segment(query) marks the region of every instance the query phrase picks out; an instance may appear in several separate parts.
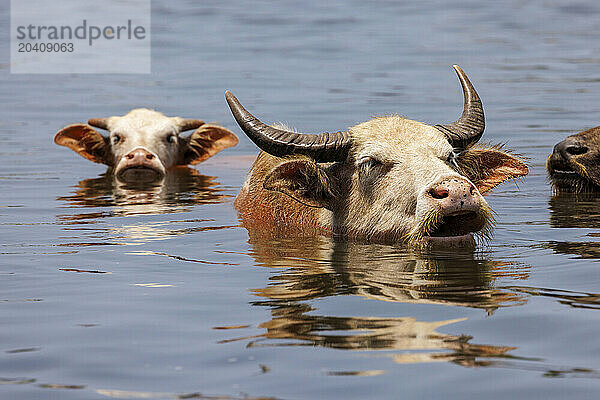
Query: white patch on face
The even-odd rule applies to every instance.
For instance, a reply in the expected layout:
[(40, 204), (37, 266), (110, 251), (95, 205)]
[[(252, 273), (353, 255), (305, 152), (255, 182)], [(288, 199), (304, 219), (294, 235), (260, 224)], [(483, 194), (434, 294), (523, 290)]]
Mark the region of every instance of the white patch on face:
[(147, 109), (136, 109), (121, 117), (111, 117), (108, 121), (108, 126), (110, 133), (110, 143), (115, 162), (115, 169), (117, 173), (123, 168), (127, 167), (131, 161), (126, 156), (136, 149), (141, 149), (153, 155), (152, 159), (148, 161), (151, 167), (164, 174), (166, 170), (174, 165), (177, 161), (181, 139), (178, 134), (177, 126), (173, 120), (159, 112)]

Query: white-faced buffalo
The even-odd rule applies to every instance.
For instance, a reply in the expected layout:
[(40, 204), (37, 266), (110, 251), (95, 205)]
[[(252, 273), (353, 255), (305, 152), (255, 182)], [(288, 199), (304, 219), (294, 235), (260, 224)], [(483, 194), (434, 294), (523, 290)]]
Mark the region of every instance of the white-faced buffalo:
[(247, 111), (231, 93), (226, 92), (226, 99), (236, 120), (244, 132), (263, 150), (257, 158), (236, 200), (235, 205), (244, 223), (266, 228), (300, 228), (302, 232), (340, 235), (386, 241), (405, 241), (413, 243), (473, 243), (473, 233), (489, 233), (493, 222), (491, 210), (481, 194), (508, 179), (526, 175), (529, 169), (522, 161), (497, 147), (475, 146), (483, 133), (485, 124), (481, 100), (465, 74), (458, 66), (454, 66), (464, 91), (464, 110), (461, 118), (452, 124), (431, 126), (395, 115), (375, 118), (338, 133), (304, 134), (265, 125)]
[[(238, 143), (238, 139), (232, 132), (218, 125), (207, 124), (200, 120), (166, 116), (159, 112), (147, 109), (134, 109), (124, 116), (116, 116), (98, 119), (90, 119), (87, 124), (75, 124), (67, 126), (59, 131), (54, 138), (55, 143), (69, 148), (91, 161), (108, 165), (118, 179), (123, 181), (146, 182), (160, 180), (171, 167), (181, 165), (196, 164), (203, 161), (224, 149), (234, 146)], [(109, 131), (109, 135), (102, 135), (91, 126)], [(179, 133), (191, 130), (195, 130), (191, 135), (184, 137)]]
[(552, 184), (560, 190), (579, 192), (588, 191), (600, 191), (600, 127), (597, 127), (572, 135), (555, 145), (553, 152), (548, 158), (546, 165)]

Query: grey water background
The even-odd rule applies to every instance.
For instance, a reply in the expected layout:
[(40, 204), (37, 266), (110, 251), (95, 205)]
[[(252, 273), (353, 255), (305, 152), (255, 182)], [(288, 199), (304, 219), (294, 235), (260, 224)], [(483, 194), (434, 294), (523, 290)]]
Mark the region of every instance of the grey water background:
[[(152, 75), (10, 75), (7, 41), (2, 42), (0, 109), (0, 399), (205, 398), (489, 398), (591, 399), (600, 396), (600, 263), (600, 196), (555, 194), (546, 182), (544, 162), (554, 143), (572, 133), (600, 124), (600, 5), (596, 2), (542, 1), (300, 2), (152, 1)], [(351, 243), (328, 239), (268, 238), (240, 227), (232, 202), (257, 151), (235, 125), (222, 97), (229, 88), (253, 112), (265, 121), (283, 121), (305, 132), (339, 130), (377, 115), (394, 113), (431, 123), (455, 121), (461, 111), (462, 97), (451, 64), (461, 64), (477, 88), (486, 108), (487, 126), (483, 141), (505, 144), (528, 158), (532, 172), (521, 183), (504, 183), (486, 197), (498, 215), (494, 238), (473, 251), (419, 253), (399, 246)], [(52, 143), (53, 135), (65, 125), (97, 117), (120, 115), (144, 105), (171, 115), (217, 121), (239, 134), (241, 144), (196, 167), (197, 173), (174, 177), (162, 190), (145, 193), (116, 187), (102, 175), (106, 169)], [(0, 8), (2, 36), (8, 37), (9, 9), (4, 2)]]

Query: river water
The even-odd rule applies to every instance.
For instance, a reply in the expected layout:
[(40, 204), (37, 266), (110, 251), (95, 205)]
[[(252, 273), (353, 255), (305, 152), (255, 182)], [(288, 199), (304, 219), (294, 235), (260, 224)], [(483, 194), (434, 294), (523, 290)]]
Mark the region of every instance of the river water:
[[(411, 4), (389, 1), (271, 2), (152, 1), (152, 73), (148, 75), (10, 75), (7, 42), (1, 43), (0, 140), (0, 399), (276, 398), (280, 399), (461, 398), (595, 399), (600, 395), (600, 195), (554, 194), (547, 182), (543, 162), (554, 144), (569, 134), (600, 124), (600, 3), (589, 1), (422, 1)], [(272, 238), (241, 228), (232, 203), (257, 150), (236, 125), (222, 99), (227, 88), (264, 121), (283, 121), (305, 132), (337, 131), (376, 115), (395, 113), (433, 124), (456, 120), (462, 108), (462, 95), (451, 64), (460, 64), (473, 81), (486, 107), (487, 126), (483, 141), (505, 144), (529, 159), (530, 173), (523, 181), (505, 183), (485, 197), (498, 215), (494, 237), (473, 251), (419, 253), (399, 246), (347, 242), (325, 238)], [(240, 135), (240, 144), (196, 167), (195, 172), (173, 175), (163, 188), (143, 192), (117, 186), (104, 175), (105, 169), (52, 142), (53, 135), (64, 125), (122, 113), (144, 105), (171, 115), (217, 121)], [(2, 4), (0, 32), (8, 36), (9, 9)]]

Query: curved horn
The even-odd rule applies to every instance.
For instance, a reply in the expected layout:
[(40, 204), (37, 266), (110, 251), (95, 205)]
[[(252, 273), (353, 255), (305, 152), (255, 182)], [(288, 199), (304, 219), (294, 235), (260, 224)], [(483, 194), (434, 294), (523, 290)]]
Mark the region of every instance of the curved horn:
[(319, 134), (302, 134), (274, 128), (264, 124), (246, 110), (232, 93), (226, 90), (225, 95), (228, 104), (234, 117), (241, 128), (246, 134), (259, 148), (272, 155), (280, 157), (292, 154), (302, 154), (310, 157), (317, 162), (333, 162), (346, 160), (351, 144), (351, 140), (348, 132), (338, 132), (332, 133), (326, 132)]
[(88, 124), (95, 127), (106, 130), (108, 130), (108, 118), (93, 118), (88, 120)]
[(447, 136), (449, 141), (454, 147), (463, 149), (472, 144), (477, 142), (481, 137), (485, 128), (485, 121), (482, 103), (475, 89), (465, 73), (458, 65), (453, 65), (462, 86), (464, 97), (464, 108), (461, 117), (456, 121), (450, 124), (444, 125), (435, 125), (435, 127)]
[(205, 124), (205, 122), (201, 120), (195, 119), (181, 119), (178, 124), (179, 132), (183, 132), (191, 130), (196, 129)]

